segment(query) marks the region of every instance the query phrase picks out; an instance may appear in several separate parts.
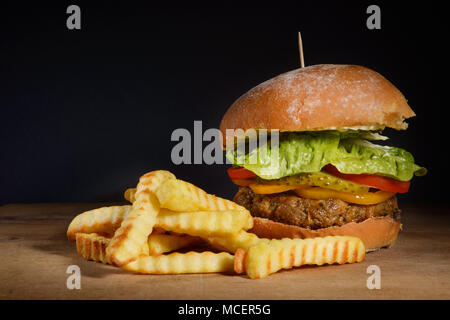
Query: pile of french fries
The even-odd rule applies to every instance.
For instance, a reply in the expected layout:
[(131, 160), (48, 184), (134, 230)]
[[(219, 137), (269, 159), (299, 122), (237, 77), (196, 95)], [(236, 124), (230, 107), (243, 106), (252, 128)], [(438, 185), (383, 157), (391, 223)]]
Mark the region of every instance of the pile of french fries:
[[(85, 259), (112, 265), (131, 271), (146, 274), (171, 274), (225, 272), (246, 273), (251, 279), (262, 278), (277, 271), (308, 264), (313, 265), (355, 263), (365, 259), (365, 246), (359, 238), (342, 236), (308, 239), (292, 239), (272, 240), (259, 238), (254, 234), (247, 231), (253, 227), (253, 219), (248, 210), (231, 201), (214, 196), (187, 182), (178, 179), (168, 171), (160, 170), (147, 173), (140, 178), (136, 188), (125, 190), (125, 197), (132, 205), (104, 207), (84, 212), (75, 217), (68, 227), (67, 236), (70, 241), (76, 241), (77, 252)], [(201, 248), (206, 246), (212, 247), (216, 251), (192, 251), (181, 253), (177, 251), (194, 247)]]

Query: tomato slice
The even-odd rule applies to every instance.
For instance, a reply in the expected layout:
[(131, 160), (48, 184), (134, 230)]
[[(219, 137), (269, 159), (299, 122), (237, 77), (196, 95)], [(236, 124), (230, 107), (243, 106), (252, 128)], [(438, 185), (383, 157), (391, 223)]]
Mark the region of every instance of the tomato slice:
[(348, 180), (360, 184), (368, 186), (379, 189), (384, 191), (388, 191), (398, 193), (404, 193), (408, 192), (410, 185), (410, 181), (400, 181), (390, 178), (372, 174), (344, 174), (339, 172), (337, 168), (332, 165), (327, 165), (324, 167), (324, 171), (325, 171), (336, 176), (345, 180)]
[(234, 168), (232, 167), (227, 170), (230, 179), (234, 180), (238, 180), (243, 179), (252, 178), (256, 177), (256, 174), (244, 168)]

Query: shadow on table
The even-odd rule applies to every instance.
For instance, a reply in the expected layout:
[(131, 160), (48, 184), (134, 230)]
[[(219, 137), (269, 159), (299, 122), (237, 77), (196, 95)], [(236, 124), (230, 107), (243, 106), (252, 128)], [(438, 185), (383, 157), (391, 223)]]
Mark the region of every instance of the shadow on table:
[(75, 243), (70, 243), (65, 236), (55, 246), (55, 242), (53, 239), (50, 243), (47, 241), (43, 240), (42, 243), (30, 245), (32, 249), (44, 252), (47, 254), (50, 254), (58, 256), (63, 257), (67, 260), (67, 266), (72, 265), (78, 265), (81, 269), (84, 277), (101, 278), (109, 275), (116, 274), (125, 274), (130, 272), (109, 265), (105, 265), (94, 261), (87, 261), (78, 255), (76, 250)]

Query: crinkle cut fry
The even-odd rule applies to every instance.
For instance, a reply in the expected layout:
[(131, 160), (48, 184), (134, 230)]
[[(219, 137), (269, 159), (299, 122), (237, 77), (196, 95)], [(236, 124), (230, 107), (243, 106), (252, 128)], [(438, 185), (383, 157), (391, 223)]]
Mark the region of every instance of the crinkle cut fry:
[(104, 207), (87, 211), (76, 216), (71, 222), (67, 231), (67, 236), (70, 241), (74, 241), (77, 233), (107, 233), (112, 235), (117, 228), (119, 228), (123, 220), (129, 213), (131, 209), (131, 205), (126, 205), (124, 206), (116, 206)]
[[(106, 264), (110, 264), (110, 262), (106, 256), (106, 248), (110, 242), (111, 238), (100, 235), (96, 233), (92, 233), (88, 234), (84, 233), (76, 233), (76, 245), (78, 254), (86, 259)], [(151, 234), (148, 239), (148, 244), (150, 255), (158, 255), (184, 248), (188, 246), (202, 243), (202, 239), (184, 235)]]
[(88, 234), (84, 233), (76, 233), (76, 246), (78, 254), (87, 260), (91, 260), (102, 263), (106, 264), (110, 264), (110, 262), (106, 255), (106, 248), (110, 242), (110, 238), (105, 237), (96, 233), (92, 233)]
[[(184, 211), (215, 211), (238, 210), (246, 211), (246, 209), (232, 201), (209, 194), (194, 185), (182, 180), (175, 179), (172, 181), (163, 183), (159, 191), (156, 192), (162, 208), (183, 212)], [(136, 188), (128, 188), (124, 193), (124, 198), (132, 204), (135, 200)], [(183, 198), (184, 202), (180, 199)]]
[(198, 245), (204, 243), (204, 240), (200, 238), (187, 235), (167, 234), (151, 234), (148, 239), (149, 255), (157, 255), (165, 253), (170, 252), (190, 246)]
[[(228, 272), (233, 272), (234, 257), (226, 252), (218, 253), (207, 252), (190, 252), (182, 254), (176, 253), (165, 255), (148, 256), (142, 255), (136, 260), (123, 266), (122, 269), (148, 274), (170, 274), (193, 273)], [(108, 264), (110, 263), (106, 255), (106, 248), (110, 239), (93, 233), (87, 234), (77, 233), (76, 237), (77, 245), (77, 250), (80, 255), (87, 260), (91, 260)]]
[(130, 201), (128, 202), (133, 203), (135, 200), (136, 188), (129, 188), (125, 190), (124, 195), (125, 200)]
[(209, 243), (218, 249), (227, 251), (231, 253), (235, 253), (237, 249), (242, 248), (240, 249), (247, 250), (252, 246), (256, 245), (262, 242), (265, 243), (269, 242), (271, 240), (264, 238), (260, 238), (255, 234), (247, 232), (244, 230), (240, 230), (239, 232), (234, 234), (230, 236), (219, 237), (208, 237), (207, 239)]
[(363, 261), (365, 256), (365, 248), (363, 243), (359, 238), (344, 236), (329, 236), (324, 238), (302, 239), (290, 239), (272, 240), (267, 243), (261, 243), (249, 248), (247, 251), (240, 249), (236, 250), (234, 270), (238, 273), (246, 272), (251, 279), (263, 278), (270, 274), (278, 271), (282, 269), (287, 269), (304, 265), (313, 265), (354, 263)]
[(188, 182), (176, 179), (163, 182), (156, 192), (157, 196), (162, 208), (183, 212), (188, 211), (214, 211), (237, 210), (247, 211), (245, 208), (233, 202), (207, 193), (203, 190)]
[(133, 203), (131, 211), (121, 225), (116, 231), (109, 245), (106, 250), (108, 257), (112, 264), (120, 267), (138, 258), (140, 254), (148, 254), (147, 240), (156, 222), (156, 218), (159, 211), (159, 203), (154, 193), (161, 183), (167, 180), (175, 179), (174, 175), (168, 171), (160, 170), (158, 171), (153, 171), (142, 176), (139, 181), (135, 197), (136, 199)]
[(186, 212), (175, 212), (168, 210), (162, 209), (157, 218), (157, 225), (165, 230), (180, 233), (190, 234), (188, 235), (205, 237), (212, 236), (225, 236), (234, 234), (243, 229), (247, 230), (253, 227), (253, 220), (248, 211), (233, 210), (225, 211), (208, 211)]
[(145, 274), (172, 274), (195, 273), (228, 272), (233, 272), (234, 257), (227, 252), (215, 253), (206, 251), (204, 252), (172, 253), (173, 254), (154, 256), (141, 256), (136, 260), (124, 266), (123, 269)]
[[(155, 227), (162, 228), (169, 231), (188, 234), (195, 236), (209, 236), (230, 235), (235, 233), (242, 229), (248, 230), (253, 227), (253, 220), (248, 211), (243, 211), (235, 210), (214, 212), (212, 211), (182, 213), (163, 209), (156, 218)], [(74, 241), (76, 233), (104, 233), (113, 234), (130, 212), (131, 206), (118, 206), (106, 207), (85, 212), (79, 215), (73, 220), (68, 229), (67, 234), (69, 240)]]

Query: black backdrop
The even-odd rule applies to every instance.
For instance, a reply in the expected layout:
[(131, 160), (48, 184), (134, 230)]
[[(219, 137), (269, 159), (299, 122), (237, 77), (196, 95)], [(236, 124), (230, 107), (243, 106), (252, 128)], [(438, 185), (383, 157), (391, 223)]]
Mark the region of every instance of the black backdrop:
[[(18, 202), (103, 201), (120, 200), (126, 187), (135, 185), (139, 175), (150, 170), (165, 168), (213, 193), (231, 198), (236, 189), (226, 177), (226, 165), (172, 165), (169, 153), (175, 144), (170, 141), (171, 132), (177, 128), (186, 128), (193, 133), (193, 120), (202, 120), (204, 129), (217, 127), (228, 106), (244, 92), (261, 82), (278, 74), (299, 67), (296, 31), (302, 30), (306, 64), (330, 63), (363, 65), (376, 70), (390, 80), (404, 93), (418, 117), (409, 120), (410, 128), (407, 132), (385, 131), (391, 138), (390, 144), (405, 148), (414, 154), (417, 163), (430, 169), (426, 177), (414, 179), (410, 193), (401, 197), (401, 201), (432, 202), (446, 202), (448, 177), (446, 149), (448, 145), (445, 114), (448, 104), (446, 99), (447, 80), (441, 81), (441, 76), (448, 76), (445, 11), (436, 4), (416, 5), (412, 2), (392, 4), (376, 2), (381, 8), (382, 30), (366, 29), (366, 8), (372, 2), (350, 2), (297, 1), (295, 6), (275, 2), (270, 6), (225, 2), (218, 7), (199, 5), (189, 2), (189, 6), (167, 2), (164, 7), (143, 2), (98, 2), (94, 5), (81, 1), (59, 2), (55, 5), (40, 1), (33, 3), (1, 4), (0, 85), (0, 204)], [(81, 30), (71, 31), (66, 28), (66, 7), (77, 3), (81, 8)]]

